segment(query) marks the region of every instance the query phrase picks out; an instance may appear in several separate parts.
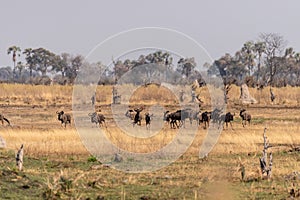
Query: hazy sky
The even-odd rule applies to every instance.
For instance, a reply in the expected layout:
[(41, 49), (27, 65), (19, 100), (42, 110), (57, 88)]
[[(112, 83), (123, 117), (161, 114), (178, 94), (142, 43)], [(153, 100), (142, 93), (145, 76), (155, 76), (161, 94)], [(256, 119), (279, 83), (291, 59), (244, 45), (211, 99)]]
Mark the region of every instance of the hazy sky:
[(296, 51), (300, 51), (300, 2), (295, 0), (280, 1), (276, 0), (255, 0), (249, 1), (237, 0), (177, 1), (155, 0), (147, 1), (137, 0), (115, 1), (81, 1), (53, 0), (49, 1), (33, 0), (6, 1), (2, 0), (0, 4), (0, 66), (12, 65), (11, 56), (7, 56), (7, 48), (15, 44), (23, 49), (31, 47), (33, 48), (42, 47), (50, 50), (57, 54), (65, 52), (85, 55), (99, 43), (108, 37), (121, 31), (139, 27), (163, 27), (173, 29), (185, 33), (204, 46), (213, 59), (217, 59), (227, 52), (232, 54), (237, 50), (248, 40), (256, 40), (260, 32), (272, 32), (281, 34)]

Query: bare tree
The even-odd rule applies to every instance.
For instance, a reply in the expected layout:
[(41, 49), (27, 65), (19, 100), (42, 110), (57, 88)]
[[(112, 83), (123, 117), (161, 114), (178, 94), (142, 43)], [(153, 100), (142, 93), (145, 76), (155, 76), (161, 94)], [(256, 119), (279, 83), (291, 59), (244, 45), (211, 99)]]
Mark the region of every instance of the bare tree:
[(16, 155), (16, 164), (19, 170), (21, 171), (23, 168), (23, 160), (24, 152), (23, 148), (24, 150), (23, 146), (24, 148), (23, 144), (22, 144)]
[(274, 33), (260, 33), (259, 37), (262, 43), (263, 41), (265, 45), (265, 50), (264, 52), (266, 56), (266, 60), (265, 60), (268, 70), (269, 76), (267, 84), (273, 85), (274, 83), (273, 84), (274, 77), (277, 71), (278, 65), (281, 62), (280, 58), (287, 43), (281, 35)]
[(263, 155), (262, 156), (260, 159), (260, 163), (261, 171), (262, 175), (267, 174), (267, 175), (268, 180), (271, 176), (272, 168), (272, 152), (269, 153), (269, 166), (267, 166), (267, 153), (268, 155), (267, 151), (269, 147), (270, 148), (271, 146), (267, 140), (266, 133), (267, 128), (265, 128), (264, 131), (263, 135), (264, 143)]

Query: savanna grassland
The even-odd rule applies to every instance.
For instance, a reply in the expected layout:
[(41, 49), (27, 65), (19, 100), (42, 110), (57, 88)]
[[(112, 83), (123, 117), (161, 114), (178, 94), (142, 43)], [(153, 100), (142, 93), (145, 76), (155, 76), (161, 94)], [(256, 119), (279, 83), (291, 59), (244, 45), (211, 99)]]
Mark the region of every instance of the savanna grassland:
[[(288, 199), (299, 194), (300, 182), (300, 88), (293, 87), (277, 88), (272, 89), (276, 96), (275, 102), (270, 104), (269, 87), (260, 91), (254, 88), (250, 88), (250, 93), (259, 103), (251, 105), (241, 105), (239, 101), (239, 87), (233, 87), (229, 93), (229, 102), (227, 110), (235, 114), (233, 128), (224, 129), (217, 143), (206, 158), (199, 159), (199, 150), (207, 131), (201, 124), (197, 129), (196, 136), (187, 151), (175, 162), (157, 171), (144, 173), (127, 173), (110, 168), (107, 164), (100, 163), (84, 146), (73, 122), (64, 129), (57, 120), (56, 111), (63, 110), (68, 113), (72, 113), (72, 86), (40, 86), (0, 84), (0, 110), (11, 122), (12, 126), (0, 125), (0, 136), (6, 140), (6, 148), (0, 148), (0, 199)], [(120, 148), (135, 152), (144, 153), (156, 151), (171, 142), (177, 134), (178, 129), (171, 129), (167, 124), (163, 124), (158, 133), (149, 138), (142, 138), (136, 139), (119, 129), (113, 118), (111, 107), (112, 91), (112, 86), (99, 86), (96, 91), (96, 109), (105, 115), (107, 128), (102, 128), (109, 139)], [(128, 102), (127, 108), (145, 106), (143, 113), (147, 111), (151, 112), (151, 107), (159, 102), (162, 109), (174, 111), (178, 108), (177, 94), (170, 93), (167, 88), (151, 85), (134, 91), (131, 96), (122, 95), (122, 101)], [(263, 131), (266, 126), (268, 140), (272, 146), (269, 150), (273, 152), (273, 163), (272, 176), (269, 180), (261, 176), (259, 162), (263, 148)], [(24, 171), (18, 171), (15, 165), (15, 152), (24, 143)], [(253, 117), (252, 124), (243, 128), (239, 114), (241, 108), (247, 109)], [(207, 88), (197, 90), (204, 102), (202, 110), (210, 110), (210, 100)], [(123, 122), (135, 131), (147, 134), (144, 120), (141, 127), (132, 127), (130, 120)], [(190, 104), (190, 91), (179, 87), (177, 91), (184, 90), (185, 94), (184, 103)], [(186, 132), (196, 127), (195, 123), (191, 125), (187, 123), (185, 128)], [(119, 94), (123, 94), (134, 87), (129, 85)], [(90, 96), (80, 103), (90, 105)], [(243, 167), (245, 171), (245, 176), (243, 181), (241, 174)], [(94, 125), (90, 124), (89, 129), (98, 130)], [(86, 112), (82, 118), (89, 120)], [(124, 114), (127, 110), (122, 110), (119, 114)], [(163, 116), (153, 116), (159, 119)]]

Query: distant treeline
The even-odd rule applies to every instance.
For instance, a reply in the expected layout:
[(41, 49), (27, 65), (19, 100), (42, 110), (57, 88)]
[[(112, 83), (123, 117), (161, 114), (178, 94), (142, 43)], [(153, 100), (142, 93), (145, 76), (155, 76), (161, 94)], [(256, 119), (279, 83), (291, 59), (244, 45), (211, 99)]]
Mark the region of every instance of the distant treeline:
[[(207, 76), (211, 78), (220, 77), (223, 79), (225, 85), (232, 84), (240, 85), (244, 83), (251, 87), (262, 87), (270, 85), (274, 87), (293, 86), (300, 86), (300, 53), (295, 53), (292, 47), (286, 48), (286, 42), (281, 35), (271, 33), (261, 33), (257, 41), (247, 41), (242, 46), (234, 55), (226, 54), (212, 63), (205, 63), (203, 67), (207, 71), (200, 73), (197, 69), (197, 64), (193, 57), (187, 58), (179, 58), (176, 62), (170, 53), (161, 51), (152, 52), (146, 55), (141, 55), (135, 60), (127, 59), (123, 61), (119, 60), (113, 60), (113, 66), (108, 67), (101, 64), (101, 60), (97, 63), (88, 63), (81, 54), (76, 56), (66, 53), (58, 55), (43, 48), (32, 49), (28, 48), (22, 51), (20, 47), (16, 46), (12, 46), (8, 48), (7, 53), (12, 56), (13, 67), (0, 67), (0, 81), (8, 83), (41, 84), (73, 84), (79, 72), (87, 75), (91, 73), (100, 72), (98, 84), (113, 84), (117, 81), (128, 82), (134, 80), (134, 83), (141, 84), (155, 83), (166, 80), (172, 83), (189, 84), (196, 80), (200, 83), (204, 83), (203, 76)], [(151, 71), (142, 68), (146, 63), (156, 67)], [(133, 78), (124, 77), (124, 74), (138, 68), (138, 70), (132, 73)], [(19, 61), (22, 55), (24, 62)], [(163, 74), (165, 78), (161, 78)]]

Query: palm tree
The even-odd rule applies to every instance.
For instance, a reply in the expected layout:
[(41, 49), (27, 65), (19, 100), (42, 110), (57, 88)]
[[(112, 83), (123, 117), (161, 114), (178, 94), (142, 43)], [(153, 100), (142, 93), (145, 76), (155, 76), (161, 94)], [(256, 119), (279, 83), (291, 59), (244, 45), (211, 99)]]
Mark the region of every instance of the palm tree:
[(247, 41), (249, 42), (246, 42), (243, 46), (241, 50), (241, 52), (243, 56), (244, 64), (247, 66), (249, 75), (250, 76), (253, 69), (254, 64), (255, 66), (254, 53), (254, 45), (252, 41)]
[(13, 73), (15, 73), (16, 63), (16, 57), (21, 55), (17, 52), (21, 52), (21, 48), (17, 46), (12, 46), (10, 47), (9, 47), (7, 51), (8, 55), (11, 53), (12, 53), (12, 58), (14, 66), (13, 71)]

